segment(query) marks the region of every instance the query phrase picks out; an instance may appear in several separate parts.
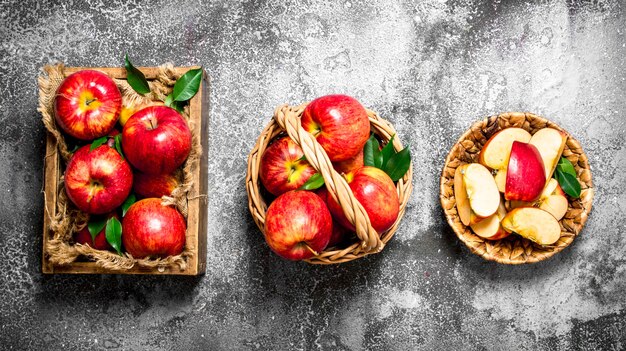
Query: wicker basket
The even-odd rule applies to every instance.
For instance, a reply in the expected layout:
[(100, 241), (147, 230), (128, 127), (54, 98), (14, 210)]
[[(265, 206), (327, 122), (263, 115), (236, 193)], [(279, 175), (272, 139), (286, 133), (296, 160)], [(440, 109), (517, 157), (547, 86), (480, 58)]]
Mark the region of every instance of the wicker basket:
[[(331, 162), (325, 152), (313, 136), (304, 130), (300, 125), (300, 118), (307, 104), (294, 107), (282, 105), (275, 110), (273, 118), (262, 132), (249, 155), (246, 182), (250, 211), (257, 226), (264, 233), (265, 216), (268, 205), (264, 199), (259, 178), (259, 172), (262, 155), (269, 144), (280, 134), (285, 132), (296, 143), (300, 145), (307, 160), (323, 176), (328, 191), (340, 204), (349, 221), (355, 225), (358, 241), (344, 248), (328, 247), (317, 256), (311, 258), (305, 261), (314, 264), (331, 264), (347, 262), (374, 253), (379, 253), (394, 234), (404, 214), (412, 188), (412, 165), (404, 176), (398, 181), (396, 185), (400, 203), (400, 210), (397, 220), (390, 229), (380, 235), (372, 227), (366, 212), (353, 195), (348, 184), (342, 176), (334, 170)], [(379, 136), (383, 143), (387, 143), (396, 132), (391, 124), (378, 116), (375, 112), (367, 110), (372, 132)], [(393, 140), (394, 150), (399, 151), (404, 147), (397, 136)]]
[(547, 127), (563, 131), (558, 125), (531, 113), (524, 113), (512, 112), (489, 117), (472, 125), (459, 139), (447, 156), (440, 181), (440, 200), (448, 222), (460, 240), (466, 244), (472, 252), (486, 259), (506, 264), (514, 264), (533, 263), (546, 259), (559, 252), (569, 245), (580, 232), (584, 225), (591, 210), (594, 190), (588, 160), (578, 141), (566, 132), (568, 138), (562, 155), (571, 161), (575, 168), (581, 185), (582, 191), (579, 199), (572, 199), (568, 197), (569, 206), (566, 214), (559, 222), (561, 226), (561, 237), (554, 245), (546, 246), (541, 246), (517, 235), (511, 235), (504, 239), (492, 241), (484, 239), (474, 234), (470, 228), (462, 224), (458, 215), (454, 195), (454, 176), (456, 168), (461, 165), (467, 163), (477, 162), (480, 150), (489, 138), (499, 130), (509, 127), (520, 127), (533, 134), (540, 129)]

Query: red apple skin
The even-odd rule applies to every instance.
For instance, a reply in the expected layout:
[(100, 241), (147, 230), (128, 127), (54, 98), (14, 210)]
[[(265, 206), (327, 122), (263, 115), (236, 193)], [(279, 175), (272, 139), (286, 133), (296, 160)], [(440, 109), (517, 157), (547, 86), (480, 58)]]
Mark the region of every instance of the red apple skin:
[(290, 260), (301, 260), (310, 258), (314, 256), (314, 252), (319, 253), (327, 247), (331, 236), (333, 223), (330, 213), (325, 203), (318, 195), (309, 191), (294, 190), (282, 194), (271, 203), (267, 211), (265, 221), (265, 238), (268, 245), (277, 255)]
[(82, 70), (69, 75), (61, 84), (57, 90), (54, 103), (55, 118), (58, 125), (64, 132), (80, 140), (92, 140), (107, 135), (114, 127), (119, 117), (122, 103), (122, 97), (118, 88), (112, 79), (102, 72), (93, 70)]
[[(112, 248), (106, 239), (106, 226), (96, 235), (93, 241), (87, 226), (80, 231), (75, 234), (74, 239), (76, 243), (87, 245), (95, 249), (100, 250), (108, 250)], [(119, 220), (119, 216), (114, 212), (107, 214), (106, 219), (114, 217)]]
[(512, 145), (510, 158), (508, 164), (505, 191), (505, 199), (512, 201), (516, 200), (521, 201), (533, 202), (537, 200), (541, 194), (546, 183), (545, 168), (540, 154), (535, 145), (514, 141)]
[[(335, 246), (344, 240), (347, 236), (349, 232), (348, 230), (338, 223), (336, 221), (333, 217), (333, 226), (331, 236), (327, 247)], [(324, 202), (328, 206), (328, 202), (330, 197), (328, 191), (326, 187), (322, 187), (315, 192)], [(332, 212), (331, 215), (332, 218)]]
[(301, 159), (304, 155), (302, 149), (288, 137), (283, 137), (270, 145), (264, 152), (262, 156), (259, 176), (264, 187), (273, 195), (278, 196), (288, 191), (297, 189), (305, 183), (317, 171), (306, 161)]
[[(368, 215), (373, 228), (379, 233), (382, 233), (389, 229), (395, 222), (399, 213), (399, 200), (395, 185), (389, 176), (383, 171), (375, 167), (365, 166), (356, 171), (351, 179), (347, 178), (350, 187), (355, 197), (364, 208)], [(330, 196), (328, 196), (328, 206), (333, 216), (337, 222), (349, 230), (353, 231), (356, 229), (347, 219), (339, 203)]]
[(105, 144), (90, 151), (90, 145), (84, 146), (77, 150), (68, 163), (64, 178), (65, 189), (68, 197), (81, 211), (92, 214), (103, 214), (112, 211), (123, 203), (131, 191), (133, 179), (131, 168), (128, 164), (115, 149), (111, 148)]
[(122, 242), (127, 252), (131, 254), (134, 258), (144, 258), (148, 256), (163, 257), (180, 254), (183, 250), (185, 244), (186, 224), (185, 218), (174, 208), (170, 206), (165, 206), (161, 204), (161, 199), (157, 198), (147, 198), (139, 201), (130, 206), (122, 222)]
[(336, 171), (341, 174), (350, 174), (354, 172), (364, 166), (364, 160), (363, 149), (357, 155), (349, 159), (344, 161), (334, 162), (333, 166)]
[(183, 164), (187, 158), (191, 149), (192, 135), (186, 122), (176, 110), (166, 106), (152, 106), (141, 109), (131, 116), (125, 124), (122, 133), (122, 145), (123, 151), (129, 162), (139, 171), (150, 174), (166, 174), (171, 173)]
[(172, 174), (149, 174), (138, 172), (134, 172), (133, 192), (140, 198), (160, 198), (163, 196), (170, 196), (175, 189), (179, 186), (179, 180)]
[(347, 160), (357, 155), (362, 149), (369, 137), (370, 125), (366, 110), (356, 99), (345, 95), (327, 95), (314, 100), (304, 109), (301, 121), (302, 127), (314, 136), (326, 152), (331, 161), (336, 162)]

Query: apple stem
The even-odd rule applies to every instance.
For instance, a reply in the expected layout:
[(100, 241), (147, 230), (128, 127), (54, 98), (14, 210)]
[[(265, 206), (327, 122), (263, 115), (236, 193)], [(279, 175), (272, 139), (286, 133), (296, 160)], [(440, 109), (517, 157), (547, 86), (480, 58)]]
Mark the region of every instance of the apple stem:
[(308, 244), (304, 243), (304, 246), (312, 253), (316, 256), (320, 255), (319, 254), (319, 253), (311, 248)]
[(85, 102), (85, 103), (88, 107), (92, 102), (97, 101), (97, 98), (92, 98), (94, 99), (87, 99)]

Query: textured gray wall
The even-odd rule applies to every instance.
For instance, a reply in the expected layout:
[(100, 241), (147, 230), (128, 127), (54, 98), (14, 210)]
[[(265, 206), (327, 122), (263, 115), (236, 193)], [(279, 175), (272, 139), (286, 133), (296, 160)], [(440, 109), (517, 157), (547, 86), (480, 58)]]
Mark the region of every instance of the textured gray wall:
[[(178, 1), (138, 2), (89, 0), (66, 3), (0, 1), (0, 349), (190, 349), (272, 349), (379, 350), (436, 349), (618, 350), (626, 347), (625, 175), (626, 3), (614, 1), (417, 1), (325, 2), (316, 0), (231, 2)], [(158, 65), (167, 61), (179, 65), (202, 64), (212, 76), (209, 179), (210, 183), (208, 265), (206, 276), (199, 278), (115, 276), (44, 276), (40, 273), (44, 131), (37, 110), (36, 78), (42, 65), (60, 60), (71, 66), (121, 66), (126, 51), (137, 65)], [(244, 182), (247, 155), (276, 105), (286, 102), (295, 104), (333, 91), (351, 94), (395, 124), (402, 139), (410, 143), (414, 159), (414, 192), (401, 228), (382, 254), (338, 266), (322, 267), (284, 261), (270, 253), (248, 213)], [(597, 189), (593, 212), (582, 235), (568, 249), (545, 263), (513, 268), (484, 261), (461, 245), (445, 222), (438, 201), (438, 179), (447, 150), (472, 122), (487, 115), (510, 110), (531, 111), (553, 119), (579, 139), (588, 153)]]

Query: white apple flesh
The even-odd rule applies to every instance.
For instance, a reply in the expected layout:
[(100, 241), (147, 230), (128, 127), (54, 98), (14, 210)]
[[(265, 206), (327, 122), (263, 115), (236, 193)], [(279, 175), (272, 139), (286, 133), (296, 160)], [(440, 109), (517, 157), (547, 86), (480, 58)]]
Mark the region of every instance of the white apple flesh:
[(541, 156), (544, 166), (546, 179), (550, 180), (564, 149), (567, 137), (565, 133), (551, 128), (543, 128), (536, 132), (529, 141), (529, 144), (534, 145), (538, 150)]
[(503, 238), (511, 234), (502, 228), (501, 223), (507, 213), (503, 203), (501, 202), (496, 213), (478, 223), (470, 225), (475, 234), (485, 239), (492, 240), (498, 240)]
[(560, 226), (557, 220), (549, 213), (541, 209), (533, 207), (521, 207), (513, 210), (506, 215), (502, 221), (502, 226), (507, 232), (515, 233), (540, 245), (551, 245), (559, 240), (561, 232)]

